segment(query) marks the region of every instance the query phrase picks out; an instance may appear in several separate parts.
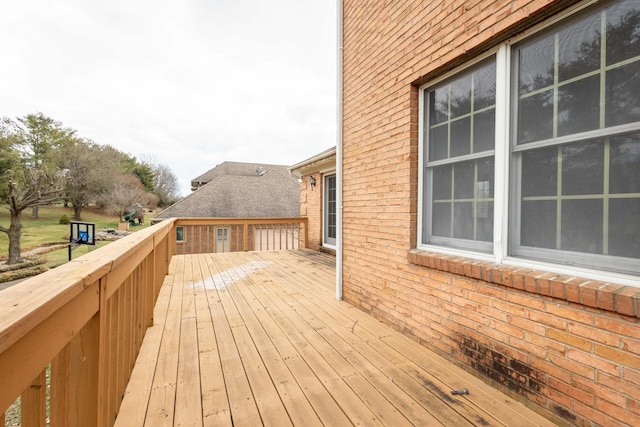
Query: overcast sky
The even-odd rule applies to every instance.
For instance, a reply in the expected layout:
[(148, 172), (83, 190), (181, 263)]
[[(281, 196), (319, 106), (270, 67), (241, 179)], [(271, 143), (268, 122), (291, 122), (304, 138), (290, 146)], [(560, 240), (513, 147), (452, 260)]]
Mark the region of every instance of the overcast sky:
[(335, 145), (336, 2), (332, 0), (25, 0), (0, 0), (0, 116), (15, 118), (40, 112), (99, 144), (109, 144), (140, 159), (151, 157), (169, 166), (178, 178), (183, 196), (190, 192), (189, 181), (224, 161), (256, 162), (292, 165)]

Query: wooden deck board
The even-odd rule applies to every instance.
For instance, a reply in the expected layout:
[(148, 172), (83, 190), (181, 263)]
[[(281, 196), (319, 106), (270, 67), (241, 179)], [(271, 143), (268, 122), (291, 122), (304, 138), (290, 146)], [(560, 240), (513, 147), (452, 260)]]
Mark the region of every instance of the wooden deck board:
[[(328, 255), (301, 249), (296, 251), (186, 255), (174, 257), (154, 311), (154, 325), (147, 332), (116, 422), (118, 426), (159, 425), (306, 425), (408, 425), (549, 426), (553, 424), (462, 370), (345, 302), (335, 300), (335, 259)], [(466, 387), (471, 394), (453, 397), (449, 391)]]

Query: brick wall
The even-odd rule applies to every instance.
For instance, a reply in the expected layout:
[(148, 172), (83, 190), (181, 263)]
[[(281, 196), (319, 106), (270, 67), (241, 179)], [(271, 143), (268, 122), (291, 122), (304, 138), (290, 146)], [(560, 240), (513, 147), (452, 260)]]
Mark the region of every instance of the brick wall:
[(416, 251), (418, 163), (418, 86), (577, 2), (573, 1), (492, 1), (344, 0), (343, 189), (343, 266), (344, 298), (471, 371), (558, 422), (573, 425), (640, 426), (640, 289), (571, 277)]
[[(307, 247), (311, 249), (318, 250), (322, 249), (322, 209), (323, 181), (321, 173), (314, 173), (309, 175), (304, 175), (300, 184), (300, 194), (301, 208), (300, 215), (308, 218), (308, 240)], [(316, 181), (316, 186), (311, 186), (309, 182), (309, 177), (313, 177)]]

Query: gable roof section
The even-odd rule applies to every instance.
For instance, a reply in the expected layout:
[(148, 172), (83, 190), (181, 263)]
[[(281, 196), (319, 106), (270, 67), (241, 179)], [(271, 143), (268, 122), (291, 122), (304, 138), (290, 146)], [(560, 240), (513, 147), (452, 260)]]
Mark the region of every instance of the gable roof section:
[(286, 174), (287, 170), (287, 167), (282, 165), (262, 164), (253, 163), (231, 162), (225, 161), (201, 175), (191, 180), (192, 191), (210, 182), (217, 177), (225, 175), (242, 176), (255, 176), (271, 170), (276, 170)]
[(217, 171), (211, 170), (202, 176), (209, 174), (206, 178), (210, 180), (188, 196), (156, 215), (154, 219), (160, 220), (165, 218), (178, 217), (214, 217), (218, 218), (243, 217), (263, 217), (267, 218), (284, 217), (298, 217), (300, 213), (299, 196), (299, 182), (287, 172), (286, 166), (270, 165), (258, 165), (251, 163), (242, 164), (229, 162), (225, 162), (215, 168), (226, 165), (223, 169)]

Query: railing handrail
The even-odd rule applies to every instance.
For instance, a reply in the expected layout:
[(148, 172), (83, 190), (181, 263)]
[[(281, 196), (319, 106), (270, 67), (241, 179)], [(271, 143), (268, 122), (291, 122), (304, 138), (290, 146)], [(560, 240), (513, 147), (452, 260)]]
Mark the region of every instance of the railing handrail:
[[(42, 405), (42, 410), (27, 411), (37, 414), (29, 419), (39, 419), (33, 425), (44, 425), (44, 388), (41, 384), (45, 369), (51, 362), (51, 424), (112, 426), (146, 328), (152, 324), (153, 307), (171, 259), (176, 253), (176, 227), (196, 225), (243, 225), (245, 231), (247, 226), (297, 224), (303, 248), (307, 240), (307, 219), (303, 217), (291, 218), (171, 218), (93, 251), (70, 262), (0, 292), (0, 420), (4, 411), (22, 393), (24, 403), (32, 392), (39, 396), (27, 405)], [(122, 360), (121, 345), (126, 346), (125, 353), (134, 359)]]
[(223, 217), (201, 218), (194, 218), (180, 217), (178, 218), (174, 218), (176, 226), (188, 224), (197, 224), (201, 225), (216, 224), (264, 224), (306, 223), (308, 221), (307, 217), (257, 217), (245, 218)]

